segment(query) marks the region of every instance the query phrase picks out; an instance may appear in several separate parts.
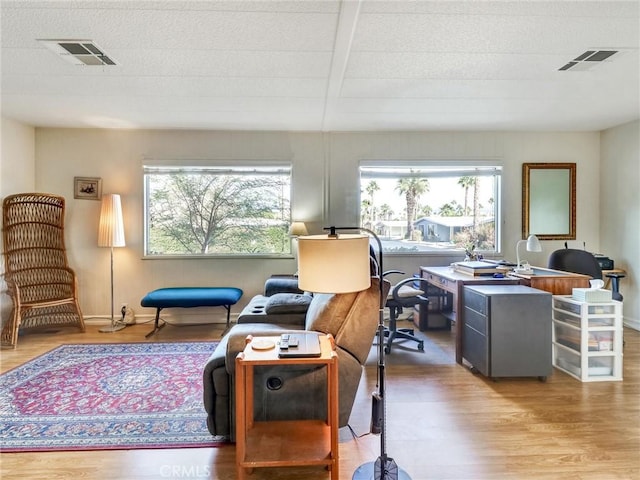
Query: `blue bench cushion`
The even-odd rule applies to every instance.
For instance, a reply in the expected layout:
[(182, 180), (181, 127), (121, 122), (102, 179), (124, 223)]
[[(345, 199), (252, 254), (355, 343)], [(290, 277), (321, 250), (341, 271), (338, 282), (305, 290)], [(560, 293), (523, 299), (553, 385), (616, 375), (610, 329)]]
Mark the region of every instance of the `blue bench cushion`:
[(242, 289), (231, 287), (174, 287), (158, 289), (150, 292), (141, 300), (141, 307), (168, 308), (178, 307), (183, 308), (213, 306), (227, 306), (236, 304), (241, 297), (243, 293)]

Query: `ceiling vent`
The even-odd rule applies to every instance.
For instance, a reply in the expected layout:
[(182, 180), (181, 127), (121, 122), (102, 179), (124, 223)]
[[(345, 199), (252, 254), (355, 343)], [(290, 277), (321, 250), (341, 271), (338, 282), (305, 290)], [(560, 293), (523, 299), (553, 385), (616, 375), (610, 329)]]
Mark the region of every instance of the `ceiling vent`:
[(589, 50), (580, 55), (560, 68), (559, 71), (565, 71), (569, 70), (576, 71), (581, 71), (588, 70), (600, 63), (605, 61), (618, 52), (617, 50), (600, 50), (592, 49), (594, 50)]
[(40, 39), (39, 42), (52, 51), (67, 61), (75, 65), (90, 66), (102, 66), (106, 65), (111, 66), (117, 65), (115, 61), (104, 53), (104, 51), (100, 48), (92, 40), (46, 40)]

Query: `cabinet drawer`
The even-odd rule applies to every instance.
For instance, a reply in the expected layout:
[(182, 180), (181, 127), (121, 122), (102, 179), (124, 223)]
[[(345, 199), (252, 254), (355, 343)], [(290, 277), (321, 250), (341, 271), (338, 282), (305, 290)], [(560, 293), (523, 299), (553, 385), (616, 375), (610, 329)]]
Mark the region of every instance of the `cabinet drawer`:
[(554, 365), (569, 372), (578, 377), (590, 376), (588, 377), (609, 376), (613, 375), (614, 369), (614, 356), (608, 356), (590, 357), (587, 362), (588, 368), (588, 372), (582, 372), (580, 356), (560, 347), (556, 345), (554, 348)]
[[(615, 315), (610, 315), (589, 316), (586, 317), (587, 325), (585, 326), (589, 328), (594, 327), (611, 327), (615, 325)], [(561, 310), (554, 309), (553, 313), (554, 319), (579, 327), (581, 327), (582, 318), (579, 316), (573, 315)]]
[(616, 307), (615, 304), (607, 303), (581, 303), (569, 297), (567, 298), (562, 298), (562, 296), (555, 296), (553, 303), (554, 308), (564, 310), (579, 315), (585, 313), (588, 315), (615, 315), (616, 311)]
[(477, 331), (465, 325), (463, 336), (463, 357), (483, 375), (490, 375), (489, 352), (488, 340), (486, 336), (482, 335)]
[(487, 336), (488, 326), (488, 320), (486, 315), (481, 314), (474, 310), (469, 308), (470, 307), (465, 307), (464, 314), (464, 321), (465, 325), (470, 327), (477, 331), (483, 335)]
[(464, 298), (464, 305), (480, 313), (485, 315), (488, 313), (487, 300), (486, 296), (472, 290), (466, 287), (463, 292)]
[(451, 293), (456, 293), (457, 289), (457, 284), (455, 280), (451, 281), (447, 279), (437, 275), (431, 273), (427, 273), (426, 276), (427, 281), (432, 284), (443, 290), (447, 291)]

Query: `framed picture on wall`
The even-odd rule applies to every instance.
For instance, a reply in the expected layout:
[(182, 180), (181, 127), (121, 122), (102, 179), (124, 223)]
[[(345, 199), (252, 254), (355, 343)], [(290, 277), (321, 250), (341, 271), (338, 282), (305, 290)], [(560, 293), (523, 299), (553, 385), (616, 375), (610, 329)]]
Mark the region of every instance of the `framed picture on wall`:
[(102, 179), (97, 177), (74, 177), (74, 198), (79, 199), (100, 200), (102, 193)]

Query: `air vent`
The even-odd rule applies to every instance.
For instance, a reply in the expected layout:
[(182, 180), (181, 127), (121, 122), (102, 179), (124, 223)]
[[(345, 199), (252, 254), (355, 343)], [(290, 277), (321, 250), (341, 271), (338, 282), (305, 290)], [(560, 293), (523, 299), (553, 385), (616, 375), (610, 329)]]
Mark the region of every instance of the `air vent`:
[(594, 49), (592, 50), (588, 50), (583, 53), (571, 61), (559, 68), (559, 71), (576, 70), (584, 71), (590, 69), (595, 65), (608, 59), (619, 51), (615, 50), (598, 50)]
[(75, 65), (90, 66), (102, 66), (106, 65), (111, 66), (117, 65), (115, 61), (104, 53), (104, 51), (100, 48), (92, 40), (58, 40), (40, 39), (39, 42), (65, 60)]

